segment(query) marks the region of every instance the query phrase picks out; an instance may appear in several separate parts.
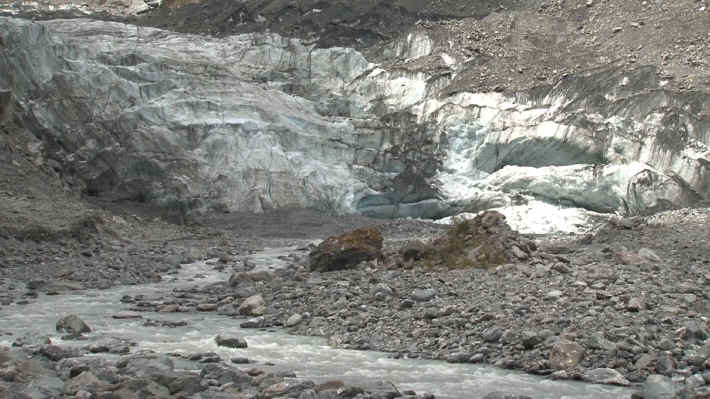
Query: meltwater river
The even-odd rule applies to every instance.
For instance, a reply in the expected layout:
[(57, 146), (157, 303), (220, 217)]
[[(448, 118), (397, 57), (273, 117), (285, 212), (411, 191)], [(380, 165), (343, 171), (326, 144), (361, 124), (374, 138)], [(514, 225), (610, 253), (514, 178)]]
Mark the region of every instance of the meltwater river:
[[(480, 398), (489, 392), (498, 391), (526, 395), (539, 399), (568, 399), (630, 398), (632, 389), (566, 381), (556, 381), (487, 366), (468, 364), (451, 364), (440, 361), (409, 359), (392, 359), (386, 353), (333, 349), (321, 338), (294, 336), (278, 330), (241, 329), (239, 325), (243, 320), (219, 315), (213, 312), (187, 313), (141, 313), (144, 318), (168, 321), (186, 321), (186, 326), (172, 328), (143, 326), (145, 319), (115, 319), (111, 316), (123, 311), (129, 306), (119, 300), (125, 295), (142, 295), (144, 300), (159, 300), (166, 292), (227, 280), (229, 273), (216, 271), (207, 261), (183, 266), (178, 274), (156, 284), (117, 287), (105, 290), (90, 290), (75, 294), (52, 296), (41, 296), (29, 304), (7, 306), (0, 309), (0, 327), (13, 336), (0, 337), (0, 345), (10, 345), (13, 340), (26, 334), (49, 334), (53, 341), (65, 345), (85, 346), (91, 342), (113, 337), (129, 340), (138, 344), (134, 350), (146, 349), (166, 353), (182, 352), (187, 353), (215, 352), (225, 359), (244, 357), (260, 363), (273, 363), (276, 369), (294, 371), (298, 377), (319, 382), (335, 379), (342, 380), (351, 385), (370, 386), (384, 380), (394, 383), (399, 389), (433, 393), (438, 398)], [(54, 328), (58, 319), (69, 314), (77, 314), (93, 329), (88, 341), (61, 341)], [(250, 260), (263, 268), (278, 267), (279, 257), (290, 249), (269, 250), (253, 255)], [(213, 340), (218, 333), (227, 336), (243, 336), (250, 346), (244, 349), (232, 349), (217, 346)]]

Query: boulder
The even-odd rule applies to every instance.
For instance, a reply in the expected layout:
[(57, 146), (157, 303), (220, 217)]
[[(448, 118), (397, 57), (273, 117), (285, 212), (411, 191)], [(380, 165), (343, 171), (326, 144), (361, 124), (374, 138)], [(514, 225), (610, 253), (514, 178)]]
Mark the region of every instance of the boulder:
[(242, 384), (249, 385), (253, 380), (253, 378), (243, 371), (235, 368), (226, 368), (216, 364), (209, 364), (202, 369), (200, 375), (203, 380), (208, 379), (215, 380), (221, 385), (232, 383), (238, 386)]
[(622, 374), (615, 370), (610, 368), (597, 368), (584, 373), (583, 378), (585, 381), (594, 383), (603, 384), (617, 385), (622, 386), (627, 386), (631, 384)]
[(56, 326), (56, 331), (62, 332), (67, 332), (71, 336), (78, 336), (83, 333), (87, 333), (92, 331), (90, 327), (80, 318), (76, 315), (69, 315), (64, 317), (57, 321)]
[(643, 399), (674, 399), (680, 388), (668, 377), (662, 375), (654, 374), (648, 376), (643, 386)]
[(576, 366), (583, 358), (585, 351), (584, 347), (574, 342), (565, 340), (560, 340), (553, 344), (549, 354), (549, 364), (551, 368), (559, 370), (565, 370)]
[(292, 327), (297, 325), (301, 323), (303, 319), (302, 315), (298, 313), (291, 315), (286, 321), (285, 324), (286, 327)]
[(257, 294), (247, 298), (242, 302), (237, 310), (240, 315), (251, 316), (263, 316), (266, 312), (266, 307), (264, 299), (261, 294)]
[(215, 341), (218, 346), (222, 346), (232, 348), (247, 348), (248, 346), (247, 342), (244, 338), (240, 337), (223, 337), (220, 335), (215, 336)]
[(310, 263), (310, 270), (324, 272), (351, 268), (363, 261), (377, 259), (382, 256), (383, 240), (382, 234), (374, 227), (361, 228), (338, 236), (330, 237), (324, 241), (311, 251), (309, 255)]
[(434, 249), (425, 260), (429, 262), (442, 262), (450, 268), (458, 268), (475, 267), (488, 268), (518, 260), (528, 259), (537, 248), (533, 242), (523, 238), (507, 224), (505, 216), (498, 211), (485, 211), (470, 220), (458, 221), (450, 228), (444, 236), (437, 239), (433, 242)]
[(99, 379), (99, 378), (89, 371), (84, 371), (65, 383), (64, 388), (64, 392), (69, 395), (74, 395), (81, 390), (88, 391), (94, 394), (103, 390), (107, 390), (110, 384)]
[(129, 379), (121, 383), (116, 390), (112, 392), (111, 398), (116, 399), (129, 399), (144, 398), (167, 399), (172, 398), (169, 389), (165, 386), (144, 378), (140, 378), (136, 379)]
[(426, 244), (418, 240), (408, 242), (401, 248), (399, 252), (401, 256), (404, 261), (408, 261), (412, 260), (416, 261), (421, 259), (425, 257), (433, 249), (430, 245)]

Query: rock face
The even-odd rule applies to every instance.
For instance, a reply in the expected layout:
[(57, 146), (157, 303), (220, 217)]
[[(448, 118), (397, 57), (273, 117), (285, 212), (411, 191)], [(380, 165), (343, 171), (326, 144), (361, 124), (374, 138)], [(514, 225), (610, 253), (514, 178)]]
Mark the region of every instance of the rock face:
[[(350, 48), (321, 46), (271, 33), (247, 33), (219, 39), (114, 23), (85, 20), (29, 21), (4, 17), (0, 21), (0, 89), (10, 89), (14, 114), (36, 138), (38, 152), (67, 171), (64, 177), (89, 195), (152, 202), (180, 214), (209, 209), (261, 211), (272, 208), (299, 206), (385, 217), (439, 217), (511, 204), (516, 194), (601, 212), (640, 214), (692, 204), (707, 198), (710, 179), (708, 96), (701, 92), (679, 91), (653, 66), (642, 64), (622, 67), (607, 63), (598, 69), (574, 70), (557, 79), (544, 77), (534, 86), (471, 89), (468, 83), (489, 56), (465, 54), (449, 44), (454, 32), (440, 32), (421, 24), (366, 53)], [(511, 37), (520, 37), (536, 17), (512, 13)], [(495, 14), (481, 24), (495, 24)]]
[(337, 236), (330, 237), (313, 249), (309, 255), (311, 270), (324, 272), (349, 268), (354, 266), (363, 261), (376, 259), (382, 256), (383, 238), (380, 232), (375, 227), (367, 227), (354, 230), (354, 231)]

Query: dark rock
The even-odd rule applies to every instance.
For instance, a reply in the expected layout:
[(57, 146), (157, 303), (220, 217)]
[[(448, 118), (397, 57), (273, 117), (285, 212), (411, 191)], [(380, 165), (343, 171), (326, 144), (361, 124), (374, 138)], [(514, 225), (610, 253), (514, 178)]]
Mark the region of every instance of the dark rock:
[(212, 303), (201, 303), (196, 306), (196, 309), (199, 311), (206, 312), (213, 311), (217, 310), (218, 306), (218, 304)]
[(330, 237), (313, 249), (309, 255), (310, 263), (310, 270), (324, 272), (350, 268), (364, 261), (377, 259), (382, 256), (383, 238), (380, 232), (374, 227), (361, 228), (339, 236)]
[(532, 399), (531, 397), (524, 395), (520, 395), (509, 393), (501, 392), (495, 391), (497, 392), (492, 392), (487, 394), (482, 398), (485, 399)]
[(31, 346), (48, 345), (52, 343), (50, 337), (46, 335), (42, 335), (33, 333), (29, 333), (17, 338), (13, 341), (12, 346), (19, 347), (27, 346)]
[(264, 394), (268, 397), (286, 397), (295, 398), (299, 397), (302, 392), (313, 389), (316, 384), (311, 381), (302, 381), (300, 382), (281, 382), (270, 385), (264, 389)]
[(672, 375), (676, 367), (675, 361), (672, 356), (668, 353), (663, 353), (658, 356), (656, 363), (656, 372), (663, 375), (670, 376)]
[(418, 240), (414, 241), (411, 241), (404, 245), (400, 250), (400, 254), (405, 262), (410, 260), (417, 261), (424, 258), (426, 255), (434, 249), (430, 246)]
[(527, 330), (523, 330), (520, 335), (521, 342), (525, 349), (531, 349), (538, 345), (543, 340), (535, 331)]
[(144, 398), (167, 399), (172, 397), (168, 388), (149, 379), (141, 378), (129, 379), (121, 383), (111, 395), (111, 399), (131, 399)]
[(503, 329), (494, 326), (487, 329), (482, 334), (484, 341), (491, 343), (495, 343), (496, 342), (500, 339), (503, 334)]
[(56, 326), (56, 331), (62, 331), (66, 332), (72, 336), (78, 336), (84, 333), (91, 332), (91, 328), (80, 318), (76, 315), (69, 315), (64, 317), (57, 321)]
[(240, 323), (240, 327), (243, 328), (260, 328), (265, 326), (266, 321), (264, 317), (256, 317)]
[(701, 324), (696, 321), (690, 321), (685, 324), (684, 329), (684, 338), (690, 340), (705, 340), (709, 337), (707, 329), (702, 326)]
[(58, 361), (67, 358), (78, 357), (82, 355), (77, 349), (69, 348), (62, 347), (54, 345), (45, 345), (40, 348), (39, 353), (44, 356), (53, 361)]
[(85, 371), (74, 377), (65, 383), (64, 388), (64, 393), (71, 395), (75, 395), (78, 391), (83, 390), (95, 394), (98, 392), (106, 390), (109, 388), (110, 384), (99, 379), (99, 378), (89, 371)]
[(469, 362), (472, 356), (470, 353), (466, 352), (455, 352), (450, 354), (446, 357), (446, 361), (450, 363), (464, 363)]
[(169, 386), (169, 392), (174, 395), (179, 392), (183, 396), (193, 395), (193, 394), (204, 391), (207, 388), (201, 385), (201, 377), (197, 375), (188, 375), (179, 377), (172, 382)]
[(200, 375), (204, 379), (209, 379), (217, 381), (221, 385), (232, 383), (238, 386), (244, 384), (252, 384), (253, 378), (245, 372), (234, 368), (226, 368), (216, 364), (209, 364), (202, 369)]
[(113, 315), (112, 318), (117, 319), (138, 319), (143, 317), (140, 313), (128, 311), (124, 311)]
[(245, 339), (241, 337), (223, 337), (219, 335), (215, 337), (215, 341), (218, 346), (222, 346), (232, 348), (247, 348), (247, 343)]
[(43, 280), (30, 280), (30, 281), (26, 283), (26, 285), (27, 289), (32, 290), (40, 289), (41, 288), (47, 284), (47, 282)]

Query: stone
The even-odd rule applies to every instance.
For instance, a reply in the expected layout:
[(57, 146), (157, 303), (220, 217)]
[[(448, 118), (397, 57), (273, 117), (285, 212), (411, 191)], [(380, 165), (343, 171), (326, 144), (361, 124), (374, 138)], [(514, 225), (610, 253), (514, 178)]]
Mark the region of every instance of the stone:
[(238, 308), (238, 312), (240, 315), (251, 316), (263, 316), (266, 312), (266, 307), (264, 299), (261, 294), (257, 294), (247, 298), (240, 304)]
[(551, 290), (553, 291), (549, 291), (546, 295), (546, 298), (551, 299), (557, 299), (561, 297), (562, 297), (563, 293), (561, 290)]
[(112, 315), (112, 318), (117, 319), (139, 319), (143, 317), (140, 313), (128, 311), (123, 311)]
[(583, 378), (585, 381), (594, 383), (603, 384), (626, 386), (630, 385), (630, 382), (620, 373), (617, 370), (609, 368), (597, 368), (584, 373)]
[(523, 395), (519, 395), (510, 393), (496, 391), (487, 394), (482, 398), (485, 399), (533, 399), (529, 396)]
[(223, 337), (220, 335), (215, 336), (215, 341), (218, 346), (222, 346), (232, 348), (247, 348), (248, 346), (247, 342), (244, 338), (240, 337)]
[(629, 299), (629, 300), (626, 307), (627, 310), (633, 312), (638, 312), (644, 308), (644, 302), (642, 298), (638, 297), (633, 297)]
[(648, 376), (643, 386), (643, 399), (675, 399), (679, 388), (670, 378), (662, 375), (653, 374)]
[(179, 392), (183, 397), (195, 394), (206, 390), (206, 387), (201, 384), (202, 378), (198, 375), (188, 375), (184, 376), (181, 376), (172, 381), (168, 386), (170, 394), (176, 397)]
[(433, 250), (431, 246), (426, 244), (418, 240), (407, 242), (399, 251), (400, 255), (404, 261), (417, 261), (422, 259), (426, 257), (429, 252)]
[(585, 351), (584, 347), (574, 342), (565, 340), (559, 340), (553, 344), (550, 350), (548, 359), (550, 367), (554, 369), (561, 370), (569, 369), (575, 367), (582, 359), (584, 357)]
[(77, 349), (58, 346), (56, 345), (45, 345), (40, 348), (39, 353), (44, 356), (53, 361), (59, 361), (63, 359), (77, 357), (81, 356), (81, 353)]
[(284, 325), (287, 327), (291, 327), (295, 326), (299, 324), (303, 321), (303, 317), (301, 314), (297, 313), (289, 317), (286, 321)]
[(602, 334), (598, 333), (592, 333), (587, 341), (587, 347), (595, 349), (601, 349), (610, 352), (616, 351), (616, 344), (606, 339)]
[(412, 291), (411, 298), (416, 301), (421, 302), (426, 302), (432, 299), (436, 296), (436, 291), (433, 289), (416, 289)]
[(266, 322), (265, 317), (261, 316), (260, 317), (252, 318), (248, 320), (241, 323), (240, 322), (240, 327), (243, 328), (259, 328), (264, 327), (264, 326)]
[(196, 306), (196, 309), (199, 311), (206, 312), (213, 311), (217, 310), (219, 305), (215, 303), (201, 303)]
[(522, 344), (525, 349), (531, 349), (538, 345), (542, 340), (540, 336), (534, 331), (530, 330), (523, 330), (520, 335), (520, 339)]
[(655, 368), (657, 373), (668, 376), (672, 375), (676, 368), (676, 364), (673, 358), (670, 353), (662, 353), (658, 355), (656, 360), (656, 364)]
[(105, 390), (110, 386), (110, 384), (97, 378), (94, 374), (89, 371), (85, 371), (65, 383), (64, 388), (64, 392), (69, 395), (73, 395), (82, 390), (94, 393)]
[(238, 386), (244, 384), (250, 384), (255, 380), (247, 372), (233, 368), (226, 368), (216, 364), (209, 364), (201, 370), (200, 375), (203, 380), (215, 380), (220, 385), (231, 383)]
[(378, 283), (374, 288), (374, 293), (372, 294), (376, 295), (374, 296), (381, 295), (383, 299), (387, 297), (391, 297), (394, 296), (394, 292), (392, 288), (388, 285), (384, 283)]
[(56, 326), (56, 331), (65, 332), (72, 336), (78, 336), (84, 333), (91, 332), (91, 328), (80, 318), (76, 315), (69, 315), (64, 317), (57, 321)]
[(646, 263), (647, 261), (646, 259), (633, 252), (628, 250), (627, 248), (622, 246), (615, 253), (615, 259), (618, 264), (627, 265), (640, 265)]
[(650, 367), (655, 367), (656, 357), (655, 355), (651, 354), (644, 354), (639, 357), (639, 358), (634, 365), (636, 369), (641, 370), (648, 370), (652, 368)]
[(498, 341), (501, 337), (503, 334), (503, 329), (494, 326), (487, 329), (482, 333), (483, 338), (485, 342), (493, 343), (498, 342)]
[(685, 387), (687, 391), (691, 392), (697, 388), (706, 385), (705, 381), (702, 375), (700, 374), (694, 374), (686, 379), (685, 383)]
[(330, 237), (324, 241), (311, 251), (309, 255), (309, 264), (310, 270), (324, 272), (351, 268), (364, 261), (373, 260), (382, 257), (383, 238), (380, 232), (374, 227), (361, 228), (338, 236)]
[(709, 336), (707, 328), (700, 323), (696, 321), (688, 321), (684, 326), (684, 331), (683, 338), (689, 340), (706, 340)]
[(169, 389), (165, 386), (151, 380), (143, 378), (138, 378), (136, 379), (129, 379), (118, 385), (111, 395), (111, 399), (125, 399), (146, 398), (165, 399), (172, 398)]
[(662, 262), (662, 260), (653, 250), (644, 247), (644, 248), (639, 249), (638, 254), (641, 258), (642, 258), (648, 263), (655, 263)]

